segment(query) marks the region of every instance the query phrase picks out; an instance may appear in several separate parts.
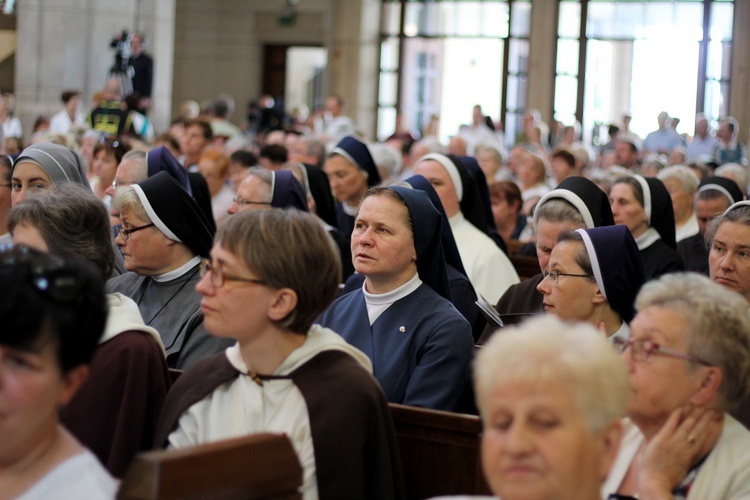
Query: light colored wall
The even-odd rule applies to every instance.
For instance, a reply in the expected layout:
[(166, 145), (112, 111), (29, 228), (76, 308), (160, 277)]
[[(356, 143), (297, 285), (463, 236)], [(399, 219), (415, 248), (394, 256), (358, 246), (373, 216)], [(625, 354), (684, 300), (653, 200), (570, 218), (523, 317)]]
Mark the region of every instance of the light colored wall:
[[(163, 101), (171, 92), (171, 70), (173, 30), (174, 0), (25, 0), (17, 3), (17, 51), (15, 57), (15, 91), (18, 103), (17, 112), (23, 123), (25, 136), (29, 139), (32, 122), (38, 114), (55, 112), (61, 108), (60, 95), (62, 90), (72, 88), (81, 90), (86, 100), (102, 88), (113, 61), (114, 52), (109, 46), (111, 39), (125, 27), (144, 30), (153, 43), (147, 51), (160, 54), (155, 60), (155, 96)], [(168, 104), (158, 104), (151, 115), (157, 127), (167, 123), (169, 113)]]
[(735, 0), (735, 11), (733, 31), (733, 40), (731, 78), (731, 88), (729, 100), (729, 114), (738, 120), (740, 125), (739, 140), (745, 144), (750, 138), (749, 128), (750, 124), (750, 56), (750, 32), (747, 28), (750, 24), (750, 2), (745, 0)]
[(220, 2), (208, 2), (204, 0), (178, 0), (176, 18), (174, 80), (172, 103), (175, 110), (183, 100), (192, 99), (201, 102), (212, 99), (219, 93), (227, 93), (235, 97), (236, 109), (231, 119), (236, 123), (240, 122), (247, 103), (257, 98), (262, 90), (263, 46), (267, 44), (312, 45), (328, 46), (330, 38), (328, 34), (332, 16), (330, 0), (308, 0), (299, 3), (299, 14), (293, 27), (282, 27), (276, 22), (283, 3), (260, 0), (224, 0)]

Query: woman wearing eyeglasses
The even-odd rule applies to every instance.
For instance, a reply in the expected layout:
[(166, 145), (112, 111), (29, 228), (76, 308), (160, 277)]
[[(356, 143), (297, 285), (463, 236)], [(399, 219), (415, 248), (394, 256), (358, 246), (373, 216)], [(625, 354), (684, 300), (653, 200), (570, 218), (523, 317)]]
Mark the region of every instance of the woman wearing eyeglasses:
[(49, 255), (42, 255), (26, 247), (19, 246), (0, 254), (0, 354), (0, 497), (16, 499), (79, 498), (114, 499), (118, 485), (100, 464), (97, 458), (58, 423), (58, 407), (69, 402), (88, 375), (88, 365), (104, 328), (106, 316), (106, 305), (100, 273), (87, 263)]
[(313, 215), (296, 210), (273, 210), (245, 211), (231, 216), (218, 232), (209, 262), (204, 260), (201, 279), (196, 288), (203, 296), (201, 304), (207, 329), (214, 335), (238, 341), (226, 351), (206, 359), (180, 377), (168, 395), (157, 431), (156, 444), (178, 448), (261, 432), (283, 433), (289, 437), (303, 466), (302, 494), (305, 499), (403, 498), (401, 476), (393, 426), (386, 400), (371, 373), (370, 360), (331, 330), (312, 324), (317, 316), (336, 296), (341, 273), (336, 247)]
[(610, 340), (617, 338), (627, 339), (629, 335), (629, 324), (635, 313), (633, 305), (637, 294), (645, 280), (640, 254), (633, 238), (624, 225), (618, 225), (562, 232), (551, 252), (548, 267), (536, 289), (542, 294), (545, 311), (568, 321), (583, 321), (602, 329)]
[(750, 432), (727, 413), (746, 400), (750, 386), (750, 318), (745, 300), (698, 274), (677, 274), (665, 276), (644, 286), (636, 301), (637, 314), (631, 325), (631, 339), (617, 342), (622, 346), (622, 356), (629, 370), (632, 391), (627, 407), (626, 429), (616, 461), (602, 491), (605, 498), (668, 498), (723, 499), (748, 498), (750, 492)]

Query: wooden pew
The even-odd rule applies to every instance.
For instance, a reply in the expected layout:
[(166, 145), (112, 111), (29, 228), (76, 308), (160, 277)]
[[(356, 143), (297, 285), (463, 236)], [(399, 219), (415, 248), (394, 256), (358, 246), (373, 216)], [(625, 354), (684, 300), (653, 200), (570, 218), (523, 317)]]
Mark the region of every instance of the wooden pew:
[(423, 499), (435, 496), (463, 494), (470, 495), (487, 495), (491, 494), (482, 472), (479, 451), (481, 432), (481, 422), (477, 416), (426, 409), (389, 403), (395, 424), (402, 462), (408, 498), (413, 499)]
[(540, 273), (539, 262), (536, 257), (512, 255), (509, 258), (517, 272), (521, 281), (532, 277)]
[(292, 444), (286, 436), (271, 434), (256, 434), (249, 436), (211, 443), (185, 449), (147, 452), (138, 455), (124, 476), (117, 498), (131, 500), (157, 500), (179, 499), (192, 500), (277, 499), (300, 499), (299, 487), (302, 483), (302, 469)]

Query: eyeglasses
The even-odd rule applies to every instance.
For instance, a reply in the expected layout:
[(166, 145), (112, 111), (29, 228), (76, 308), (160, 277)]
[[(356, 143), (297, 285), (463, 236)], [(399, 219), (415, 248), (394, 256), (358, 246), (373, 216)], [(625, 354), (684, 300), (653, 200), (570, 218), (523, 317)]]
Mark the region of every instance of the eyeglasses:
[(652, 354), (657, 353), (667, 356), (685, 360), (707, 366), (712, 366), (711, 364), (699, 358), (668, 348), (662, 346), (652, 341), (643, 339), (639, 340), (616, 338), (613, 340), (613, 344), (622, 354), (629, 346), (631, 349), (631, 356), (634, 361), (642, 362), (647, 361)]
[(116, 191), (119, 187), (124, 187), (136, 184), (135, 182), (126, 182), (120, 181), (119, 182), (117, 178), (115, 178), (112, 183), (112, 189)]
[(117, 234), (121, 236), (126, 241), (129, 239), (131, 234), (144, 229), (155, 226), (154, 222), (142, 226), (129, 229), (126, 229), (122, 226), (117, 229)]
[(595, 277), (593, 275), (564, 273), (556, 270), (550, 271), (543, 271), (543, 279), (549, 278), (551, 286), (557, 286), (560, 276), (589, 278), (590, 279)]
[(233, 200), (235, 204), (242, 205), (253, 204), (262, 205), (266, 205), (270, 206), (272, 202), (267, 202), (255, 201), (245, 200), (239, 197), (234, 197)]
[(16, 246), (0, 255), (0, 266), (12, 268), (21, 265), (26, 265), (29, 269), (29, 281), (32, 287), (43, 296), (59, 303), (70, 303), (79, 302), (84, 295), (87, 281), (77, 274), (75, 268), (70, 266), (61, 258), (51, 254), (40, 254), (24, 246)]
[(200, 266), (200, 276), (203, 277), (210, 272), (211, 276), (211, 282), (214, 288), (220, 288), (224, 285), (226, 281), (234, 281), (250, 283), (261, 285), (267, 285), (266, 281), (258, 279), (244, 278), (224, 273), (220, 267), (214, 267), (208, 259), (202, 259)]

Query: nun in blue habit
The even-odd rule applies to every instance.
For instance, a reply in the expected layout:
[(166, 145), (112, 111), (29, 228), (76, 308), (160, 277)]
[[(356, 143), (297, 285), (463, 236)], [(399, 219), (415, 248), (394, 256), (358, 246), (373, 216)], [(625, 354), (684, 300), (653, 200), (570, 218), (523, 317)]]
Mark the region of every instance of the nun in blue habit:
[(473, 355), (473, 340), (470, 325), (450, 302), (450, 289), (442, 246), (442, 217), (424, 192), (403, 187), (377, 187), (367, 191), (360, 207), (352, 237), (352, 252), (355, 269), (367, 278), (361, 288), (338, 298), (319, 319), (319, 323), (341, 334), (348, 342), (364, 352), (372, 361), (375, 375), (390, 402), (455, 412), (460, 405), (462, 395), (469, 381), (470, 365)]

